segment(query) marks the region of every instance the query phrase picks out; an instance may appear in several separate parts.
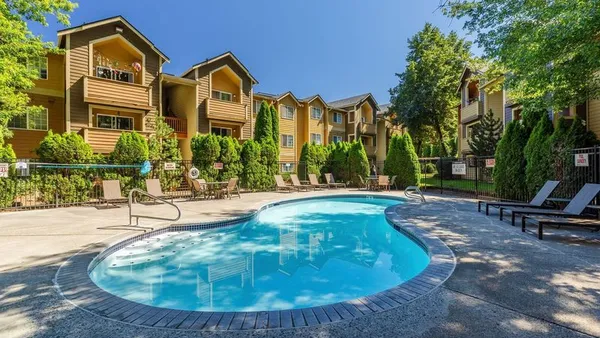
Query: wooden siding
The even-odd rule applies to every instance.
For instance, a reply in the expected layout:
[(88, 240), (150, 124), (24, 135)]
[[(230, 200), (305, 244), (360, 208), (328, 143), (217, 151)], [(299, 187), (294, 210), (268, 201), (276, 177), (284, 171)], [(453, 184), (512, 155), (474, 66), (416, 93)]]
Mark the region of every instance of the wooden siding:
[[(330, 111), (328, 115), (328, 119), (330, 128), (329, 129), (331, 133), (336, 132), (344, 132), (345, 134), (346, 129), (347, 117), (347, 113), (343, 112), (335, 111)], [(342, 122), (341, 124), (337, 123), (334, 122), (334, 113), (338, 113), (342, 114)]]
[(47, 93), (47, 95), (64, 97), (64, 72), (65, 74), (64, 65), (64, 55), (50, 54), (47, 55), (48, 61), (48, 79), (44, 80), (42, 79), (33, 81), (35, 86), (30, 92), (43, 94)]
[[(95, 153), (102, 153), (104, 154), (112, 152), (117, 141), (122, 133), (127, 131), (105, 129), (89, 127), (84, 127), (80, 132), (86, 140), (86, 141), (92, 148)], [(142, 132), (136, 131), (146, 137), (150, 134), (146, 132)]]
[(497, 91), (489, 95), (486, 92), (486, 98), (484, 102), (484, 108), (481, 114), (486, 114), (491, 109), (493, 113), (494, 118), (502, 120), (504, 111), (503, 106), (503, 95), (502, 91)]
[[(296, 149), (298, 146), (298, 139), (296, 129), (296, 124), (298, 113), (299, 108), (295, 101), (289, 96), (287, 96), (280, 101), (277, 107), (279, 114), (279, 124), (280, 134), (293, 135), (294, 139), (294, 146), (291, 148), (285, 148), (280, 146), (280, 161), (296, 161)], [(283, 108), (284, 105), (294, 107), (295, 111), (294, 114), (293, 119), (282, 118)], [(281, 144), (281, 137), (280, 142)]]
[(461, 121), (471, 121), (477, 117), (478, 116), (482, 114), (482, 106), (480, 102), (479, 101), (475, 101), (461, 109)]
[(106, 104), (114, 106), (148, 110), (155, 110), (155, 107), (150, 107), (149, 104), (151, 101), (149, 87), (136, 84), (88, 76), (84, 76), (84, 102)]
[[(12, 129), (14, 136), (6, 141), (11, 144), (18, 158), (37, 158), (35, 150), (39, 145), (40, 141), (47, 135), (47, 131), (33, 130)], [(48, 128), (56, 133), (61, 133), (65, 131), (64, 98), (53, 97), (49, 97), (41, 95), (32, 94), (28, 94), (30, 97), (30, 104), (43, 106), (48, 109)]]
[[(307, 112), (308, 116), (308, 136), (307, 141), (310, 141), (310, 134), (321, 134), (322, 142), (324, 144), (326, 144), (325, 133), (325, 122), (327, 118), (327, 111), (323, 104), (322, 104), (320, 100), (316, 99), (311, 102), (308, 106)], [(311, 113), (312, 107), (316, 107), (321, 108), (322, 114), (321, 119), (318, 120), (311, 117)]]
[(241, 122), (245, 123), (248, 121), (249, 115), (246, 111), (246, 106), (236, 102), (222, 101), (222, 100), (207, 98), (205, 103), (207, 111), (206, 118), (212, 120), (219, 120), (224, 121)]
[(374, 135), (378, 134), (377, 133), (377, 127), (375, 124), (369, 123), (365, 123), (361, 122), (360, 125), (360, 130), (361, 134)]
[(179, 118), (183, 118), (187, 120), (187, 129), (185, 133), (186, 138), (180, 141), (179, 143), (182, 154), (184, 160), (192, 160), (191, 147), (191, 138), (196, 134), (198, 122), (197, 109), (197, 105), (195, 101), (196, 97), (197, 86), (178, 85), (165, 89), (169, 98), (169, 111), (174, 114)]
[[(84, 89), (83, 80), (84, 76), (89, 75), (90, 66), (89, 63), (89, 43), (94, 40), (116, 34), (115, 29), (115, 22), (104, 25), (73, 33), (70, 34), (69, 62), (70, 66), (68, 74), (67, 87), (70, 88), (70, 108), (71, 130), (78, 131), (85, 127), (89, 127), (88, 110), (87, 103), (84, 102)], [(151, 106), (155, 107), (159, 107), (159, 81), (158, 76), (160, 64), (160, 57), (154, 50), (132, 31), (124, 25), (118, 25), (123, 28), (122, 36), (145, 55), (145, 59), (144, 80), (146, 85), (152, 88)], [(155, 121), (156, 111), (151, 111), (146, 118), (146, 130), (153, 130)]]
[(590, 100), (588, 106), (588, 129), (596, 134), (596, 136), (600, 136), (600, 100)]

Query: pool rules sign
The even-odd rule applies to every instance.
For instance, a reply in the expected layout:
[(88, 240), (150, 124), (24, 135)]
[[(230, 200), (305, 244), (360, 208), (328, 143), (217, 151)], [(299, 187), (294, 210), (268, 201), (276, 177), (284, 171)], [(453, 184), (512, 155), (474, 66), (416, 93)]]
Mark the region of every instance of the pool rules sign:
[(5, 178), (9, 177), (9, 164), (7, 163), (0, 163), (0, 178), (4, 177)]
[(462, 162), (453, 162), (452, 165), (452, 175), (466, 175), (466, 163)]
[(575, 166), (578, 167), (588, 167), (589, 165), (589, 157), (587, 153), (583, 153), (585, 154), (575, 154)]

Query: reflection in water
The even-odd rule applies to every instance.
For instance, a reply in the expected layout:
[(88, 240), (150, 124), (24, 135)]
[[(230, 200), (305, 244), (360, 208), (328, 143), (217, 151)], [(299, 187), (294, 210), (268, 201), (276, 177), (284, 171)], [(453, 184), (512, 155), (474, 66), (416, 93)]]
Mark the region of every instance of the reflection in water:
[(320, 305), (356, 298), (384, 290), (414, 277), (428, 264), (428, 257), (420, 247), (388, 225), (383, 214), (385, 207), (399, 202), (385, 199), (333, 198), (325, 200), (312, 200), (270, 208), (260, 213), (256, 219), (234, 227), (194, 232), (166, 233), (131, 245), (109, 256), (91, 272), (91, 277), (101, 287), (124, 298), (156, 306), (187, 310), (250, 311), (286, 309)]

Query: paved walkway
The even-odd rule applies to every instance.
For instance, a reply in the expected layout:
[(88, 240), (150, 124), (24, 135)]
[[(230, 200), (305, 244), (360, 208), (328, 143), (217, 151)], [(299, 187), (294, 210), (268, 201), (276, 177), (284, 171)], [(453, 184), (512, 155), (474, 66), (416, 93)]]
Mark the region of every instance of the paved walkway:
[[(400, 308), (341, 323), (301, 329), (231, 333), (215, 332), (187, 332), (141, 328), (104, 319), (80, 310), (64, 300), (55, 290), (52, 280), (59, 266), (71, 256), (90, 245), (102, 247), (135, 233), (127, 229), (127, 209), (97, 210), (93, 208), (71, 208), (0, 214), (0, 337), (194, 337), (201, 336), (256, 337), (517, 337), (600, 337), (600, 234), (582, 230), (547, 230), (544, 241), (539, 241), (533, 234), (524, 234), (507, 223), (499, 222), (494, 214), (490, 218), (478, 213), (472, 200), (430, 195), (425, 205), (406, 204), (397, 209), (404, 218), (438, 236), (453, 250), (458, 260), (456, 271), (444, 285), (428, 295)], [(330, 192), (310, 193), (265, 193), (245, 194), (242, 198), (229, 201), (180, 202), (183, 216), (181, 223), (231, 217), (242, 214), (268, 201), (285, 198), (326, 194)], [(138, 206), (138, 208), (165, 215), (172, 212), (168, 207), (160, 206)], [(169, 223), (141, 220), (142, 225), (165, 226)]]

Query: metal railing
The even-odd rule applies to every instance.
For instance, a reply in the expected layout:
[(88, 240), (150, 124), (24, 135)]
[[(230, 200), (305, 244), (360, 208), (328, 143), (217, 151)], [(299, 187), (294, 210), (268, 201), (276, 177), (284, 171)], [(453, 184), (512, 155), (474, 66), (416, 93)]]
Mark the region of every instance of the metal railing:
[[(152, 195), (138, 188), (133, 188), (129, 193), (128, 197), (129, 219), (129, 225), (142, 228), (153, 230), (153, 228), (149, 227), (143, 227), (139, 226), (139, 218), (153, 219), (157, 220), (176, 221), (180, 219), (181, 215), (181, 211), (179, 207), (163, 198)], [(138, 214), (133, 214), (132, 211), (133, 198), (135, 193), (146, 197), (152, 200), (156, 201), (160, 201), (166, 204), (173, 206), (177, 210), (178, 214), (176, 218), (171, 218), (154, 216)], [(135, 225), (132, 224), (132, 220), (133, 218), (137, 219)]]

